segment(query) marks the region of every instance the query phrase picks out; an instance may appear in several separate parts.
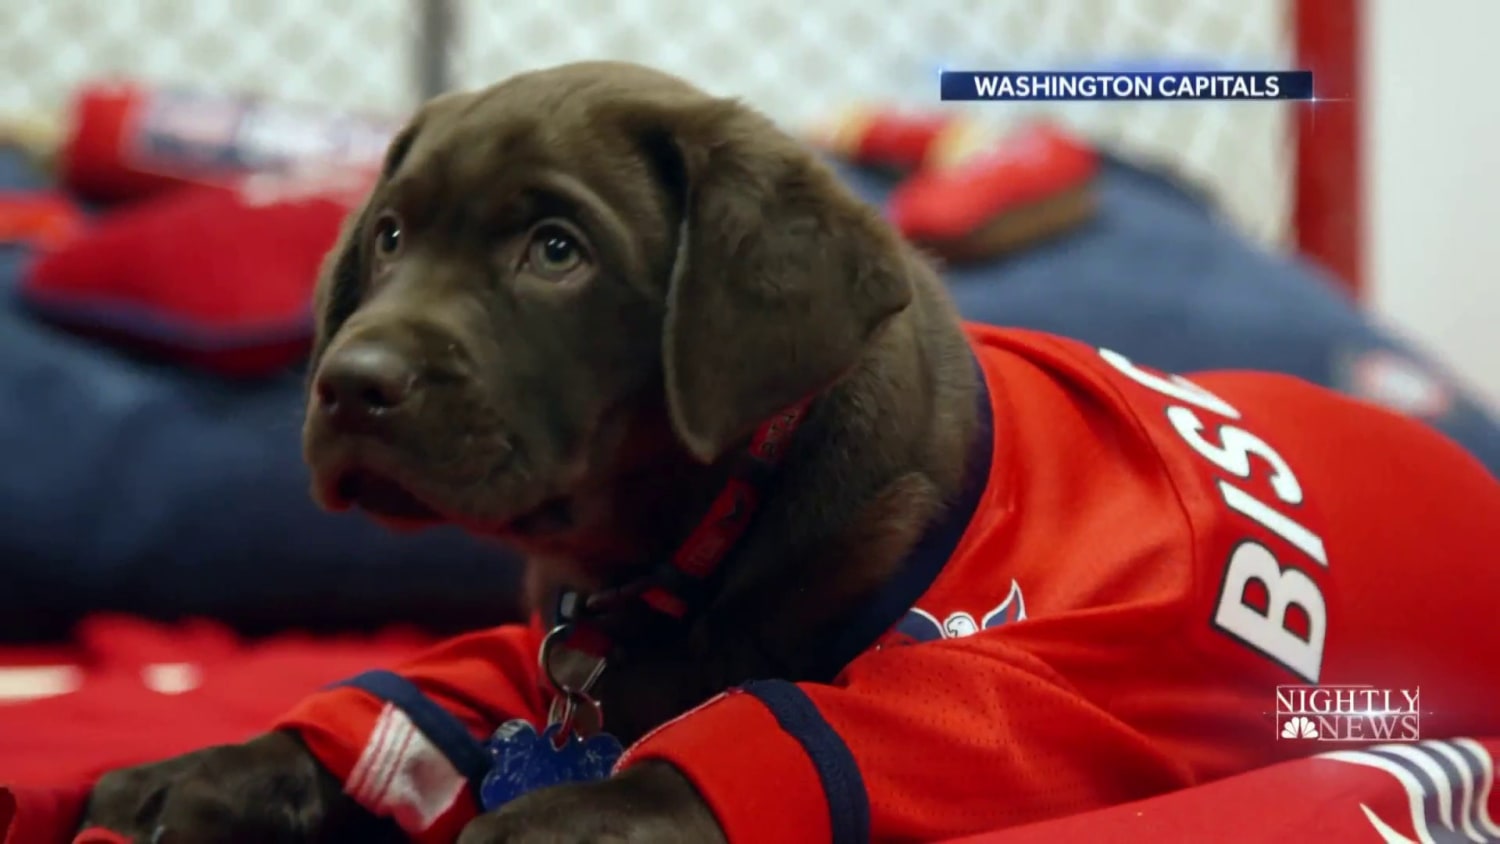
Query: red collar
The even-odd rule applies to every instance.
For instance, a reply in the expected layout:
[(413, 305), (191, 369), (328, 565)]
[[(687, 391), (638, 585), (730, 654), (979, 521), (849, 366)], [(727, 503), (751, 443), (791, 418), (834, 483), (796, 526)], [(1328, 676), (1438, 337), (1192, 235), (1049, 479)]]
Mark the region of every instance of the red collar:
[[(672, 620), (683, 621), (705, 599), (710, 582), (750, 524), (763, 501), (765, 489), (784, 456), (792, 436), (804, 420), (810, 403), (810, 397), (780, 412), (759, 427), (704, 516), (670, 558), (650, 575), (607, 594), (588, 596), (575, 592), (563, 592), (556, 609), (557, 624), (545, 639), (539, 657), (543, 676), (559, 694), (586, 697), (614, 644), (595, 619), (605, 612), (614, 613), (631, 602)], [(560, 648), (588, 657), (588, 666), (576, 683), (559, 677), (550, 657), (552, 648)]]
[[(542, 676), (556, 693), (548, 720), (572, 725), (581, 708), (592, 710), (595, 730), (602, 724), (602, 712), (588, 692), (601, 673), (613, 642), (592, 621), (599, 611), (614, 611), (616, 600), (631, 601), (664, 618), (682, 619), (706, 598), (711, 585), (706, 582), (746, 530), (765, 487), (784, 454), (792, 434), (805, 417), (809, 402), (804, 400), (760, 426), (732, 476), (703, 519), (669, 561), (638, 587), (609, 600), (604, 610), (598, 610), (577, 593), (565, 594), (558, 605), (558, 624), (544, 639), (539, 656)], [(900, 621), (937, 578), (957, 548), (983, 498), (992, 468), (995, 421), (986, 375), (975, 360), (977, 426), (970, 443), (963, 485), (943, 516), (933, 521), (899, 566), (896, 574), (842, 624), (839, 631), (812, 656), (812, 675), (831, 677)], [(584, 656), (577, 674), (559, 678), (549, 656), (557, 646)]]

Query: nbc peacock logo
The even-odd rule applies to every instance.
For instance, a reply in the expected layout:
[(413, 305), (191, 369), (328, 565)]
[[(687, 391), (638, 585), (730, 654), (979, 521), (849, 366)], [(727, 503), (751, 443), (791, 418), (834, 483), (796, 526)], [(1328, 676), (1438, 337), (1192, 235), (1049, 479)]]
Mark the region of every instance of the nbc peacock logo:
[(1281, 739), (1317, 739), (1319, 735), (1318, 725), (1311, 719), (1300, 714), (1287, 719), (1283, 724), (1280, 733)]

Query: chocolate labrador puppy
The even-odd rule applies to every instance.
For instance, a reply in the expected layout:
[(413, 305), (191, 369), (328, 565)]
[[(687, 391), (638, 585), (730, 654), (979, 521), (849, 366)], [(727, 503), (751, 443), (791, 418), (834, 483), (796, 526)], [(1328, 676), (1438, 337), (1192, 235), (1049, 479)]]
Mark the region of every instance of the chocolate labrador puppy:
[[(443, 96), (425, 105), (392, 143), (377, 184), (331, 254), (317, 292), (318, 327), (304, 432), (317, 500), (333, 510), (355, 507), (398, 529), (449, 522), (524, 550), (546, 586), (594, 595), (639, 582), (678, 547), (734, 473), (751, 434), (782, 413), (801, 422), (726, 561), (696, 587), (691, 610), (672, 617), (602, 613), (622, 653), (612, 655), (595, 691), (612, 733), (629, 742), (721, 690), (754, 678), (829, 680), (837, 668), (812, 659), (807, 647), (885, 580), (960, 487), (976, 419), (977, 372), (954, 310), (934, 272), (810, 153), (755, 111), (639, 65), (595, 62), (523, 74), (483, 91)], [(363, 813), (290, 733), (107, 775), (97, 786), (88, 820), (147, 839), (177, 842), (373, 840), (396, 833)], [(461, 841), (712, 841), (721, 837), (712, 812), (675, 768), (659, 762), (636, 766), (608, 780), (535, 791), (470, 824)]]

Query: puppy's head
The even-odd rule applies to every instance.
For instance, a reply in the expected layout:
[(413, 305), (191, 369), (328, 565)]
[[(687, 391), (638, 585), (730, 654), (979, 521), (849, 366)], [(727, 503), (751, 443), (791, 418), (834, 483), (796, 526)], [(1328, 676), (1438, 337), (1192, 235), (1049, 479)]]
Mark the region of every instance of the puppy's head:
[(913, 296), (897, 241), (875, 212), (841, 189), (826, 169), (764, 118), (733, 101), (711, 97), (674, 78), (632, 64), (584, 63), (518, 76), (485, 91), (441, 97), (422, 108), (392, 143), (377, 185), (327, 260), (316, 298), (319, 323), (303, 438), (317, 496), (327, 507), (358, 506), (391, 523), (451, 522), (520, 543), (586, 529), (568, 514), (579, 499), (617, 485), (627, 473), (674, 454), (687, 463), (711, 463), (774, 412), (829, 385), (855, 364), (883, 324)]

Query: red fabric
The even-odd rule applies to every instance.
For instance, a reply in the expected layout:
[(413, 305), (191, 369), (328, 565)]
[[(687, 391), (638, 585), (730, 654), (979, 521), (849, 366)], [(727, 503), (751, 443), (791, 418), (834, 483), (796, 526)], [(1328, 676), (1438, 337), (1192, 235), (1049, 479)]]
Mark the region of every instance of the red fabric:
[(34, 787), (24, 786), (0, 786), (0, 844), (67, 844), (72, 838), (84, 810), (90, 789), (85, 781), (69, 786)]
[[(912, 618), (932, 620), (933, 640), (903, 647), (894, 631), (827, 685), (799, 684), (802, 692), (853, 756), (855, 775), (826, 784), (749, 694), (726, 694), (658, 729), (630, 749), (622, 765), (663, 757), (692, 778), (737, 842), (814, 842), (830, 828), (830, 810), (806, 797), (833, 788), (866, 795), (874, 840), (930, 840), (1028, 824), (1142, 799), (1327, 750), (1321, 741), (1278, 740), (1277, 685), (1315, 681), (1420, 688), (1424, 737), (1499, 734), (1500, 628), (1488, 623), (1500, 583), (1492, 552), (1500, 546), (1500, 485), (1462, 449), (1419, 423), (1284, 376), (1217, 372), (1186, 381), (1140, 370), (1118, 356), (1043, 334), (975, 326), (971, 334), (991, 392), (995, 424), (992, 473), (979, 508), (951, 561), (914, 607)], [(358, 690), (338, 689), (310, 697), (282, 722), (314, 737), (317, 753), (370, 809), (394, 816), (421, 841), (447, 841), (473, 810), (455, 773), (433, 776), (430, 746), (407, 750), (411, 722)], [(443, 645), (401, 670), (432, 698), (459, 714), (478, 737), (509, 717), (539, 718), (535, 628), (505, 627)], [(397, 774), (371, 789), (361, 772), (372, 768)], [(1281, 604), (1295, 584), (1305, 590), (1291, 608)]]
[(38, 191), (0, 191), (0, 244), (19, 244), (35, 248), (54, 248), (76, 236), (86, 226), (86, 218), (77, 206), (68, 198), (57, 193)]
[(1041, 202), (1083, 188), (1095, 177), (1099, 166), (1097, 152), (1059, 127), (1037, 122), (999, 140), (988, 150), (955, 167), (921, 169), (906, 179), (892, 192), (889, 202), (891, 221), (906, 237), (916, 242), (945, 242), (966, 238), (1005, 214), (1025, 210)]
[[(682, 767), (699, 786), (722, 827), (729, 832), (731, 841), (779, 842), (784, 841), (828, 842), (834, 840), (826, 801), (815, 766), (797, 738), (781, 728), (774, 713), (748, 694), (733, 690), (716, 697), (708, 704), (658, 729), (631, 749), (631, 753), (651, 752), (665, 743), (671, 750), (659, 758), (692, 761)], [(774, 780), (788, 787), (769, 787)], [(734, 743), (727, 750), (726, 739)]]
[(103, 202), (141, 198), (198, 181), (186, 178), (186, 174), (132, 161), (131, 135), (138, 122), (148, 93), (141, 87), (126, 82), (82, 86), (71, 104), (68, 132), (58, 156), (60, 178), (69, 191), (85, 199)]
[(303, 162), (319, 169), (334, 164), (370, 168), (377, 166), (397, 126), (388, 121), (216, 91), (161, 88), (129, 81), (110, 81), (82, 86), (71, 104), (68, 133), (59, 154), (59, 170), (64, 187), (81, 198), (104, 203), (139, 200), (188, 186), (229, 184), (240, 175), (253, 172), (285, 171)]
[(63, 844), (71, 840), (72, 844), (131, 844), (128, 838), (111, 830), (95, 827), (79, 830), (77, 836), (72, 836), (86, 807), (90, 789), (85, 783), (75, 786), (46, 788), (0, 787), (0, 844)]
[[(1171, 794), (1056, 820), (952, 840), (947, 844), (1049, 844), (1076, 841), (1146, 844), (1165, 842), (1234, 842), (1238, 844), (1282, 844), (1309, 841), (1338, 842), (1342, 844), (1390, 844), (1421, 841), (1500, 841), (1500, 791), (1493, 788), (1493, 761), (1500, 756), (1500, 738), (1473, 742), (1490, 768), (1465, 781), (1462, 774), (1429, 780), (1426, 802), (1414, 779), (1404, 780), (1371, 764), (1383, 764), (1379, 755), (1356, 751), (1291, 761)], [(1411, 747), (1412, 758), (1434, 761), (1455, 759), (1454, 751), (1466, 752), (1454, 742), (1431, 742)], [(1402, 837), (1383, 835), (1387, 829)]]
[(827, 130), (819, 141), (831, 151), (859, 165), (909, 171), (921, 166), (935, 140), (960, 119), (955, 112), (924, 112), (878, 106), (851, 110)]
[(304, 356), (312, 334), (311, 293), (321, 262), (337, 238), (344, 217), (367, 181), (363, 174), (339, 172), (317, 182), (265, 175), (247, 177), (232, 187), (198, 186), (182, 189), (113, 211), (88, 232), (39, 257), (22, 281), (23, 300), (48, 318), (70, 327), (171, 356), (180, 361), (230, 375), (254, 375), (279, 370)]
[[(67, 648), (0, 648), (0, 841), (4, 844), (66, 844), (75, 832), (89, 784), (105, 771), (175, 755), (206, 746), (243, 740), (266, 730), (278, 714), (327, 683), (408, 658), (429, 644), (422, 636), (398, 631), (371, 638), (318, 638), (290, 635), (253, 643), (243, 642), (215, 624), (195, 622), (165, 627), (113, 616), (91, 619), (80, 628), (75, 644)], [(26, 696), (20, 686), (31, 685), (40, 665), (66, 678), (34, 699)]]
[[(315, 694), (302, 701), (278, 722), (279, 727), (295, 729), (326, 768), (346, 783), (346, 790), (363, 805), (380, 815), (395, 817), (419, 844), (451, 843), (474, 814), (473, 801), (457, 799), (468, 787), (461, 776), (432, 745), (423, 740), (403, 713), (360, 690), (345, 688)], [(544, 631), (539, 618), (528, 625), (511, 625), (462, 636), (438, 645), (397, 670), (460, 719), (476, 739), (488, 737), (501, 722), (525, 717), (538, 727), (545, 723), (547, 704), (539, 674), (537, 656)]]

